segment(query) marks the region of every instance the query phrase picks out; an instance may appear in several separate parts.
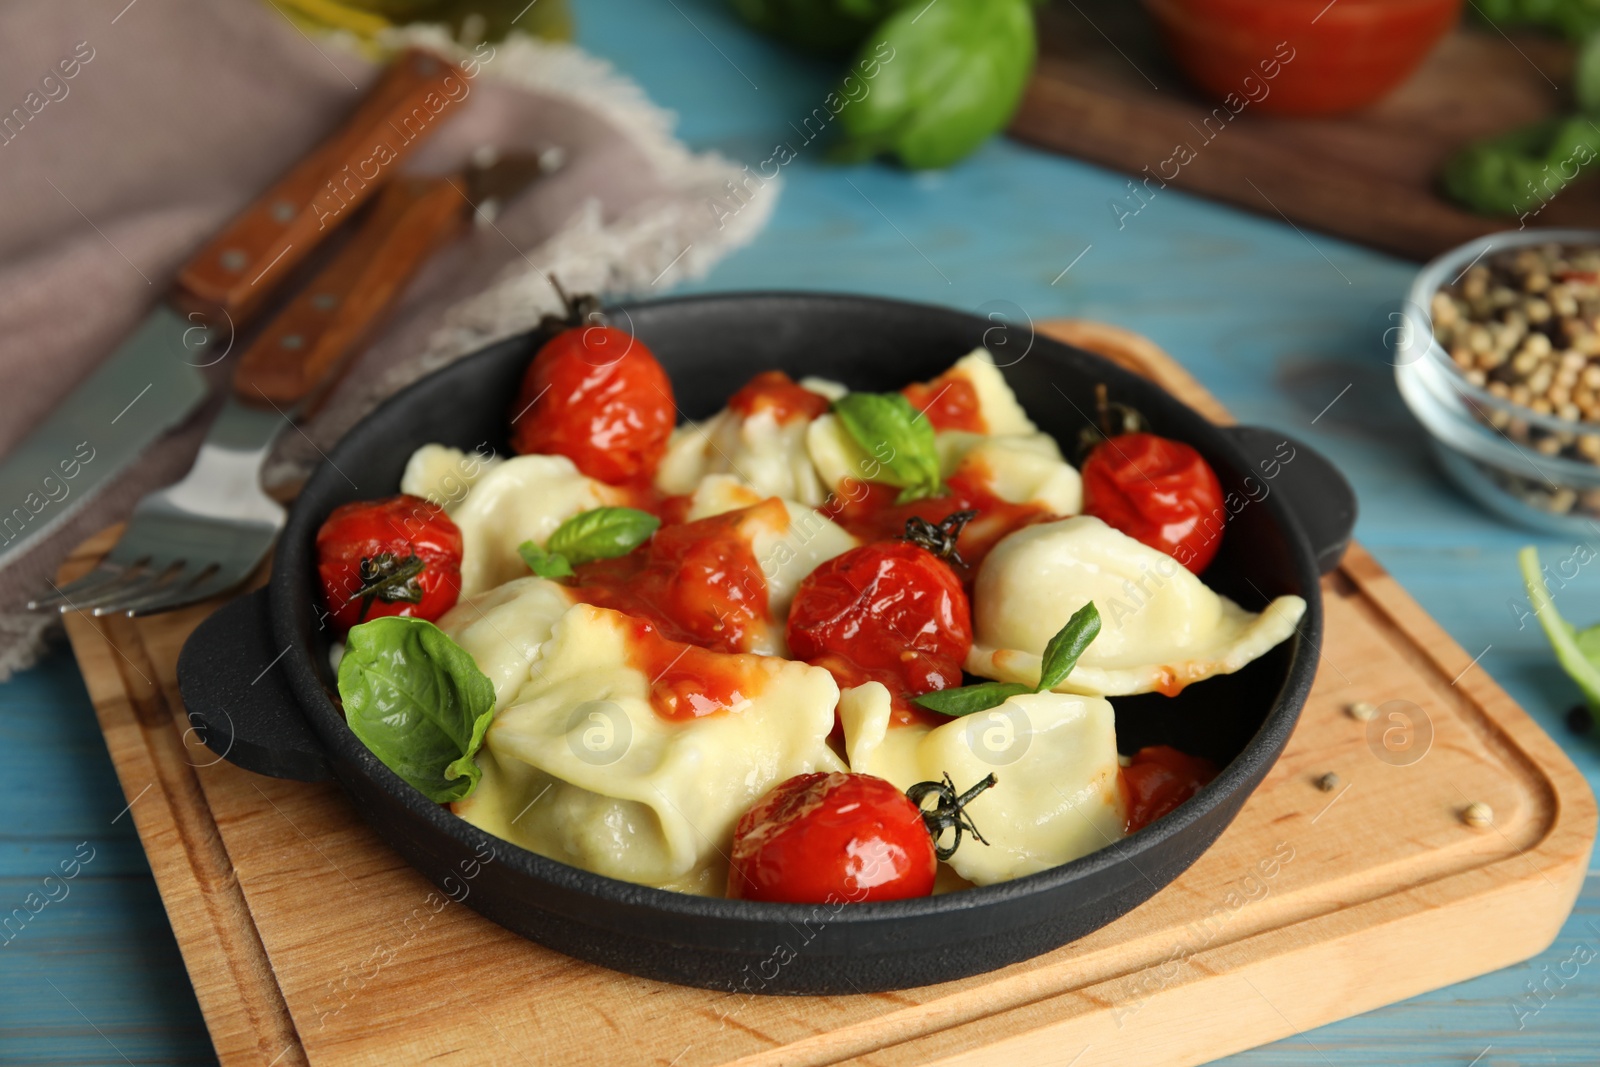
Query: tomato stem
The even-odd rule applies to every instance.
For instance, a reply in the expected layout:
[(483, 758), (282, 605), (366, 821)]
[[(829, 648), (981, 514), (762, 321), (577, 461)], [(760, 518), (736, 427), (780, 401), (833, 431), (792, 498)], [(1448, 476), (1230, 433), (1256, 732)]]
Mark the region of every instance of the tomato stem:
[(1096, 424), (1085, 427), (1080, 433), (1078, 445), (1080, 462), (1097, 446), (1110, 438), (1127, 434), (1149, 432), (1149, 423), (1138, 410), (1128, 405), (1109, 401), (1107, 385), (1098, 382), (1095, 387), (1096, 406)]
[(957, 548), (959, 537), (964, 526), (978, 515), (978, 510), (956, 511), (937, 524), (918, 516), (907, 519), (902, 539), (926, 550), (943, 560), (966, 566)]
[(361, 558), (357, 574), (362, 584), (355, 594), (363, 604), (357, 621), (364, 621), (375, 599), (386, 603), (401, 602), (416, 604), (421, 602), (424, 593), (417, 579), (425, 565), (421, 557), (413, 553), (403, 559), (392, 553), (379, 553), (375, 556)]
[[(965, 812), (965, 807), (986, 790), (998, 784), (996, 776), (991, 773), (959, 796), (947, 771), (940, 782), (924, 782), (915, 784), (906, 791), (906, 795), (921, 810), (924, 823), (933, 839), (937, 858), (942, 861), (950, 859), (956, 852), (961, 842), (963, 832), (968, 833), (981, 844), (989, 845)], [(945, 846), (938, 844), (947, 830), (955, 831), (951, 845)], [(922, 801), (931, 794), (939, 798), (932, 809), (924, 809)]]
[(598, 298), (591, 294), (579, 294), (574, 297), (568, 294), (553, 273), (547, 276), (563, 305), (564, 315), (545, 315), (540, 325), (553, 331), (590, 325), (605, 325)]

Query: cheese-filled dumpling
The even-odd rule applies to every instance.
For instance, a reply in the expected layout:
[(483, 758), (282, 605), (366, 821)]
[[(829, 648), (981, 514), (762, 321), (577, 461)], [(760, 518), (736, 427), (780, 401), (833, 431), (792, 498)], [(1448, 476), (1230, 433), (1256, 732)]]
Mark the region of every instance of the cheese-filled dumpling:
[(912, 388), (919, 393), (925, 394), (930, 405), (938, 405), (942, 393), (948, 396), (952, 390), (963, 394), (956, 406), (964, 410), (970, 402), (974, 421), (963, 429), (990, 435), (1030, 435), (1038, 432), (1037, 426), (1029, 419), (990, 353), (981, 346), (960, 359), (941, 375), (929, 382)]
[[(933, 380), (913, 387), (918, 403), (928, 404), (932, 410), (950, 406), (960, 427), (936, 426), (936, 442), (943, 476), (948, 479), (967, 461), (971, 461), (975, 482), (1009, 503), (1036, 503), (1057, 514), (1075, 514), (1081, 507), (1081, 486), (1076, 470), (1064, 462), (1054, 440), (1040, 432), (1027, 416), (988, 352), (980, 347)], [(848, 494), (852, 481), (876, 481), (884, 463), (893, 457), (886, 445), (870, 451), (859, 446), (834, 415), (828, 414), (815, 419), (807, 429), (806, 445), (815, 469), (827, 491)], [(948, 401), (959, 394), (961, 402), (951, 405)]]
[(949, 864), (959, 875), (980, 886), (1033, 874), (1092, 852), (1125, 836), (1125, 800), (1120, 786), (1113, 709), (1103, 698), (1052, 693), (1016, 695), (998, 707), (951, 720), (936, 727), (892, 724), (889, 691), (875, 682), (844, 691), (839, 707), (852, 771), (883, 777), (901, 789), (948, 774), (958, 790), (965, 790), (992, 773), (997, 784), (979, 795), (965, 810), (989, 845), (965, 836)]
[(1082, 480), (1079, 472), (1062, 458), (1059, 447), (1053, 438), (1044, 433), (991, 436), (970, 435), (950, 432), (939, 435), (942, 473), (946, 479), (957, 478), (966, 485), (983, 489), (1002, 501), (1020, 505), (1034, 505), (1051, 514), (1064, 517), (1078, 514), (1082, 508)]
[(684, 892), (718, 895), (723, 891), (733, 830), (738, 818), (773, 785), (796, 774), (845, 769), (827, 744), (839, 691), (827, 670), (771, 657), (721, 654), (665, 641), (620, 613), (580, 603), (558, 620), (529, 680), (492, 722), (478, 761), (485, 775), (472, 796), (453, 805), (454, 812), (484, 830), (551, 858), (611, 877)]
[(517, 549), (529, 539), (542, 546), (563, 522), (584, 511), (604, 506), (625, 506), (631, 501), (627, 492), (581, 474), (570, 459), (561, 455), (534, 455), (511, 457), (479, 476), (462, 502), (447, 510), (462, 534), (461, 595), (469, 596), (529, 573)]
[(1088, 515), (1025, 527), (1003, 538), (981, 565), (973, 593), (974, 644), (965, 666), (969, 672), (991, 679), (1037, 684), (1045, 644), (1076, 612), (1092, 599), (1102, 619), (1102, 630), (1056, 691), (1100, 695), (1123, 695), (1157, 691), (1172, 695), (1197, 680), (1238, 670), (1293, 634), (1307, 604), (1298, 596), (1280, 596), (1258, 615), (1215, 593), (1171, 556), (1142, 544)]
[(474, 484), (485, 474), (504, 460), (494, 454), (470, 453), (441, 444), (428, 444), (420, 447), (412, 454), (402, 475), (400, 492), (426, 499), (448, 511), (461, 503)]
[(480, 594), (462, 598), (436, 624), (471, 656), (481, 672), (491, 680), (496, 696), (496, 710), (503, 709), (532, 676), (534, 665), (555, 624), (576, 600), (567, 586), (539, 577), (529, 576), (504, 583)]
[(812, 379), (797, 384), (778, 371), (761, 373), (733, 396), (725, 409), (701, 423), (687, 423), (674, 430), (654, 484), (666, 494), (690, 494), (707, 474), (732, 474), (764, 496), (776, 496), (809, 505), (821, 504), (827, 494), (806, 450), (806, 431), (812, 421), (827, 410), (832, 397), (843, 391), (833, 383)]

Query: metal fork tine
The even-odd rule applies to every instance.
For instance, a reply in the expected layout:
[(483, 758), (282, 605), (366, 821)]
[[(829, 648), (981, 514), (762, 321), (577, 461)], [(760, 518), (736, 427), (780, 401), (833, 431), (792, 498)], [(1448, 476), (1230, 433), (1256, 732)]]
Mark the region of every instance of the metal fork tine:
[(54, 608), (64, 613), (73, 610), (75, 605), (88, 598), (97, 596), (129, 581), (142, 571), (143, 560), (131, 566), (116, 568), (107, 566), (103, 563), (85, 575), (63, 587), (55, 588), (51, 594), (30, 602), (29, 609)]
[(232, 580), (214, 563), (192, 576), (173, 582), (136, 599), (131, 599), (118, 604), (115, 610), (130, 617), (154, 614), (182, 607), (208, 599), (224, 591), (241, 579)]
[(184, 582), (187, 565), (187, 560), (178, 560), (152, 574), (149, 581), (118, 590), (115, 594), (96, 600), (91, 612), (96, 618), (117, 614), (125, 614), (128, 605), (166, 594)]
[(104, 616), (116, 614), (145, 615), (205, 600), (230, 590), (250, 577), (268, 552), (285, 519), (284, 508), (261, 491), (258, 472), (275, 439), (289, 423), (279, 411), (256, 410), (229, 397), (186, 476), (175, 484), (148, 494), (138, 502), (111, 556), (87, 576), (34, 602), (37, 606)]
[(131, 578), (128, 582), (119, 583), (99, 594), (81, 598), (76, 598), (64, 609), (63, 613), (74, 611), (89, 614), (97, 614), (94, 609), (104, 604), (110, 604), (122, 599), (140, 596), (159, 580), (159, 576), (146, 569)]

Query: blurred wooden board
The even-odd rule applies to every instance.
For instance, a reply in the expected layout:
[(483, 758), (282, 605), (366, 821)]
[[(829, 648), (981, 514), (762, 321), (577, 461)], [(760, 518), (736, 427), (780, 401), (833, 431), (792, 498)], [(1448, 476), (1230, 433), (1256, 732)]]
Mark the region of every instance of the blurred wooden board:
[[(653, 983), (575, 961), (521, 939), (442, 897), (361, 823), (337, 787), (263, 779), (219, 762), (186, 728), (174, 668), (183, 640), (211, 607), (136, 621), (69, 617), (67, 628), (222, 1064), (654, 1064), (683, 1067), (729, 1064), (959, 1064), (1190, 1065), (1285, 1036), (1531, 957), (1551, 942), (1579, 892), (1596, 830), (1596, 806), (1587, 785), (1558, 748), (1358, 546), (1324, 586), (1328, 628), (1319, 678), (1288, 750), (1233, 825), (1191, 870), (1128, 916), (1082, 940), (1027, 963), (946, 985), (858, 997), (752, 998)], [(1218, 421), (1227, 415), (1184, 371), (1143, 338), (1093, 323), (1053, 323), (1045, 328), (1145, 372)], [(1355, 699), (1410, 701), (1432, 727), (1427, 754), (1408, 764), (1378, 759), (1365, 725), (1343, 711)], [(63, 577), (85, 570), (115, 539), (109, 530), (76, 552)], [(1459, 821), (1460, 808), (1476, 799), (1493, 806), (1494, 826), (1474, 831)], [(1314, 782), (1330, 770), (1345, 784), (1325, 793)]]
[[(1557, 40), (1521, 32), (1508, 39), (1487, 28), (1463, 27), (1446, 37), (1418, 71), (1389, 97), (1357, 115), (1326, 119), (1273, 118), (1246, 107), (1228, 122), (1204, 122), (1221, 105), (1198, 94), (1166, 57), (1150, 18), (1138, 3), (1082, 3), (1040, 8), (1040, 54), (1035, 76), (1009, 130), (1017, 138), (1126, 172), (1140, 188), (1123, 196), (1126, 211), (1138, 211), (1142, 197), (1150, 206), (1131, 217), (1105, 208), (1127, 227), (1146, 225), (1160, 212), (1161, 178), (1173, 176), (1166, 187), (1203, 195), (1413, 259), (1425, 260), (1476, 236), (1520, 226), (1517, 218), (1482, 218), (1460, 209), (1434, 192), (1437, 169), (1457, 148), (1477, 139), (1513, 129), (1569, 108), (1572, 48)], [(1600, 227), (1600, 183), (1579, 181), (1526, 221), (1529, 226)], [(1168, 162), (1181, 144), (1191, 147), (1195, 158), (1178, 169)]]

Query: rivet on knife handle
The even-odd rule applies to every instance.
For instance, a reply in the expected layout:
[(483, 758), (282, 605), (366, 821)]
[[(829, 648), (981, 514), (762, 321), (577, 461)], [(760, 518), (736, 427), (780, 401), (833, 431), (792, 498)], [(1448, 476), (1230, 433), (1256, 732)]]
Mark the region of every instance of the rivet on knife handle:
[(269, 402), (286, 411), (321, 392), (405, 286), (423, 260), (464, 226), (467, 206), (460, 189), (445, 178), (397, 177), (387, 186), (344, 248), (284, 309), (241, 358), (234, 375), (235, 394), (243, 401), (260, 406)]
[(201, 250), (178, 276), (179, 301), (204, 309), (223, 309), (237, 325), (257, 309), (278, 282), (381, 187), (410, 152), (463, 107), (469, 93), (469, 80), (459, 68), (432, 53), (414, 48), (397, 57), (347, 122), (311, 154), (300, 161)]

